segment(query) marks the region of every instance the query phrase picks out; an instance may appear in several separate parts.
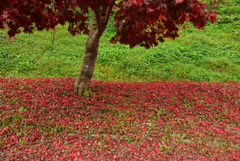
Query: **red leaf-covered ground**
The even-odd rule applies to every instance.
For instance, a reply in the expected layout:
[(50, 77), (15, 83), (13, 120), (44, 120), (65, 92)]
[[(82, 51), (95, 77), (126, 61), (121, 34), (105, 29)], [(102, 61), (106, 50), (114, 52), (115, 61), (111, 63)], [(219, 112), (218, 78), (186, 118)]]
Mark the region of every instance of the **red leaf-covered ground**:
[(135, 83), (100, 81), (92, 81), (90, 89), (83, 98), (73, 94), (73, 86), (74, 78), (42, 78), (34, 79), (0, 78), (0, 160), (123, 160), (240, 160), (240, 83), (233, 82), (215, 83), (183, 81), (175, 82), (157, 82)]

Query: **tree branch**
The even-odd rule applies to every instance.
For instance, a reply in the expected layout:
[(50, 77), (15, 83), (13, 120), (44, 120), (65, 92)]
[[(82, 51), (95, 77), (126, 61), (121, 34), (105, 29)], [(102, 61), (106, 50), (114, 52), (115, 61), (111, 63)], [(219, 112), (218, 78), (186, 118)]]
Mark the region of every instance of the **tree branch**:
[(97, 21), (98, 28), (98, 32), (101, 33), (103, 32), (103, 24), (100, 11), (99, 8), (96, 8), (95, 11), (92, 12), (95, 12), (96, 17)]
[(110, 3), (110, 4), (107, 11), (105, 19), (103, 23), (103, 28), (105, 29), (108, 23), (109, 18), (113, 7), (115, 4), (116, 0), (112, 0)]

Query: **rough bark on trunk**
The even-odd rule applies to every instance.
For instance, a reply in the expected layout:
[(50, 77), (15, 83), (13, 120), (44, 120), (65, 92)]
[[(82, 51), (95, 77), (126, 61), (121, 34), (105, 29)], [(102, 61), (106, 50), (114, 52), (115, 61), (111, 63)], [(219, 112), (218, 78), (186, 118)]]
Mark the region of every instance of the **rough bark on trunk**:
[(74, 94), (83, 95), (84, 93), (89, 87), (90, 82), (93, 75), (96, 59), (97, 57), (99, 44), (100, 38), (107, 26), (112, 9), (115, 4), (116, 0), (111, 0), (111, 2), (106, 12), (106, 13), (105, 17), (102, 17), (101, 14), (100, 8), (96, 7), (94, 11), (92, 11), (92, 13), (90, 25), (90, 32), (87, 39), (85, 49), (81, 66), (77, 77), (74, 84)]
[(8, 23), (3, 22), (3, 23), (5, 30), (6, 38), (9, 42), (9, 40), (14, 41), (16, 40), (15, 37), (10, 37), (8, 34), (9, 28), (7, 24)]
[(93, 10), (90, 25), (90, 32), (87, 39), (84, 53), (80, 70), (78, 75), (75, 81), (74, 86), (74, 94), (83, 95), (86, 90), (88, 89), (90, 82), (91, 79), (93, 75), (95, 63), (96, 61), (98, 51), (99, 43), (100, 38), (102, 33), (100, 32), (103, 32), (98, 29), (98, 24), (96, 15), (94, 11)]

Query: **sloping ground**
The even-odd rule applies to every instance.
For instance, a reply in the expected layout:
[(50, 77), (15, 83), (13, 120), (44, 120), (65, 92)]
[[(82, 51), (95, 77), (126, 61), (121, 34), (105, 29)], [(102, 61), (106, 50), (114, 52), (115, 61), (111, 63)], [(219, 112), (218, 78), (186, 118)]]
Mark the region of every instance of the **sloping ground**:
[(95, 81), (91, 81), (91, 90), (87, 91), (85, 97), (79, 97), (73, 94), (73, 86), (74, 78), (40, 78), (36, 79), (0, 78), (0, 160), (104, 160), (108, 159), (113, 160), (207, 160), (240, 160), (240, 83), (232, 82), (216, 83), (181, 81), (177, 82), (152, 82), (138, 83)]

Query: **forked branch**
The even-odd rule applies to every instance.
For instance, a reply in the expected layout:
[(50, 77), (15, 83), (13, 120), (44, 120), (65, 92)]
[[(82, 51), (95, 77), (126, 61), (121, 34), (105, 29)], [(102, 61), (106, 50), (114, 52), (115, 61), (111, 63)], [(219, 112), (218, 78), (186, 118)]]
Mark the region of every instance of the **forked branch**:
[(101, 34), (103, 31), (103, 21), (101, 17), (100, 9), (98, 8), (96, 8), (95, 11), (92, 12), (95, 12), (96, 17), (97, 21), (98, 30), (98, 34)]
[(103, 23), (103, 28), (105, 29), (108, 23), (109, 18), (114, 5), (115, 5), (116, 0), (112, 0), (109, 6)]

